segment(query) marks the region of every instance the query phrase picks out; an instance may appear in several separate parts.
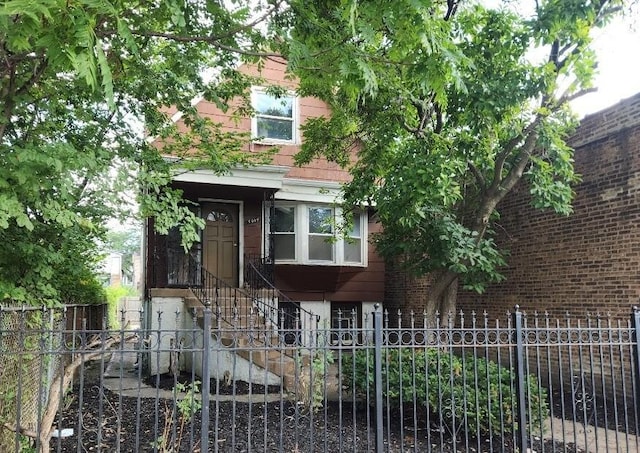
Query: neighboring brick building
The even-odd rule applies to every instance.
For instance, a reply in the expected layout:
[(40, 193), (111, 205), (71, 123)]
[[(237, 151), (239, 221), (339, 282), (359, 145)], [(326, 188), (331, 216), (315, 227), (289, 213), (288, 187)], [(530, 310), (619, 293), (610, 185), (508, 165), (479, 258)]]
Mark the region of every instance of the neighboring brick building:
[[(552, 317), (563, 316), (568, 312), (581, 317), (586, 314), (609, 313), (614, 317), (628, 319), (633, 305), (640, 303), (640, 93), (610, 108), (584, 118), (570, 142), (575, 150), (575, 169), (583, 178), (575, 187), (574, 213), (567, 217), (531, 208), (528, 189), (522, 184), (498, 207), (501, 214), (498, 243), (510, 251), (504, 282), (490, 286), (483, 295), (461, 290), (458, 294), (458, 308), (467, 313), (488, 311), (490, 319), (503, 318), (517, 304), (527, 312), (548, 311)], [(403, 306), (419, 310), (428, 287), (424, 282), (403, 276), (388, 265), (385, 307)]]
[(459, 307), (464, 310), (487, 310), (493, 317), (502, 316), (517, 304), (526, 311), (547, 311), (554, 316), (608, 313), (617, 318), (629, 318), (631, 307), (640, 301), (640, 93), (614, 106), (585, 118), (570, 141), (575, 150), (575, 169), (583, 178), (575, 187), (574, 213), (567, 217), (530, 208), (528, 190), (522, 186), (508, 197), (501, 207), (500, 227), (506, 232), (499, 237), (499, 244), (510, 250), (504, 282), (490, 286), (482, 296), (464, 291), (459, 292)]

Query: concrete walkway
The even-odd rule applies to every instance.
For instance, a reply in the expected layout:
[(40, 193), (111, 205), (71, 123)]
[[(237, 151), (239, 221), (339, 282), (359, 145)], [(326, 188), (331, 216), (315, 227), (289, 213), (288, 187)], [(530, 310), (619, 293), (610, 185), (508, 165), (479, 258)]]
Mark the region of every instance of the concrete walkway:
[(577, 448), (586, 452), (602, 452), (615, 453), (640, 452), (640, 438), (635, 435), (595, 426), (587, 425), (554, 417), (546, 419), (544, 426), (544, 438), (566, 443), (575, 443)]
[[(129, 397), (174, 399), (174, 392), (170, 390), (158, 389), (145, 383), (142, 374), (136, 365), (136, 351), (135, 343), (127, 343), (122, 352), (114, 350), (106, 367), (103, 376), (104, 387), (113, 392)], [(254, 393), (253, 394), (219, 395), (211, 395), (211, 401), (234, 401), (244, 403), (252, 402), (259, 403), (280, 401), (282, 395), (270, 393), (268, 394)], [(187, 395), (178, 392), (177, 399)], [(289, 399), (288, 393), (283, 399)]]

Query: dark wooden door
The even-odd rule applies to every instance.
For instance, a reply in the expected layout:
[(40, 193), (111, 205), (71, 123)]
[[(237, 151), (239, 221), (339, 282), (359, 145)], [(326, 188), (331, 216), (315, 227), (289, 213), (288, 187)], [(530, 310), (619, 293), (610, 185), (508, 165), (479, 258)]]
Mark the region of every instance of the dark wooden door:
[(239, 251), (238, 240), (238, 206), (233, 204), (213, 203), (204, 203), (202, 207), (203, 216), (206, 222), (203, 240), (203, 264), (208, 271), (233, 287), (238, 287), (238, 255)]

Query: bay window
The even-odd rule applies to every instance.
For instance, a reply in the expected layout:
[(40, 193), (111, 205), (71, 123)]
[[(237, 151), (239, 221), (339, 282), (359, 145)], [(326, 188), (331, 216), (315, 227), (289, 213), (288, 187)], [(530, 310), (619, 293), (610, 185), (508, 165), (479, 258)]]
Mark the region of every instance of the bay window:
[(275, 205), (270, 211), (271, 218), (269, 222), (274, 249), (274, 257), (277, 262), (296, 264), (361, 266), (366, 265), (366, 214), (360, 212), (350, 213), (350, 230), (346, 234), (336, 231), (336, 226), (343, 223), (343, 213), (341, 208), (328, 205), (306, 203), (282, 202)]

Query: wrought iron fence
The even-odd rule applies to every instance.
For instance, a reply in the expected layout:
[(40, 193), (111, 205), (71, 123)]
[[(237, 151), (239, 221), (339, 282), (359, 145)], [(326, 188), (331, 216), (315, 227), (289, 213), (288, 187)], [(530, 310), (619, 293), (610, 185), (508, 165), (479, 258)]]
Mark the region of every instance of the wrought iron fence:
[[(159, 323), (136, 330), (81, 330), (63, 321), (70, 313), (63, 310), (48, 317), (5, 307), (0, 309), (0, 443), (0, 451), (113, 452), (241, 451), (464, 452), (640, 451), (639, 356), (640, 311), (635, 310), (629, 320), (616, 320), (605, 317), (553, 320), (543, 315), (514, 312), (506, 324), (481, 316), (452, 316), (442, 323), (415, 313), (402, 317), (381, 312), (365, 313), (359, 328), (292, 330), (304, 347), (288, 344), (283, 330), (260, 340), (245, 326), (224, 326), (210, 309), (171, 313), (152, 313)], [(31, 398), (35, 416), (27, 421), (23, 409)]]

